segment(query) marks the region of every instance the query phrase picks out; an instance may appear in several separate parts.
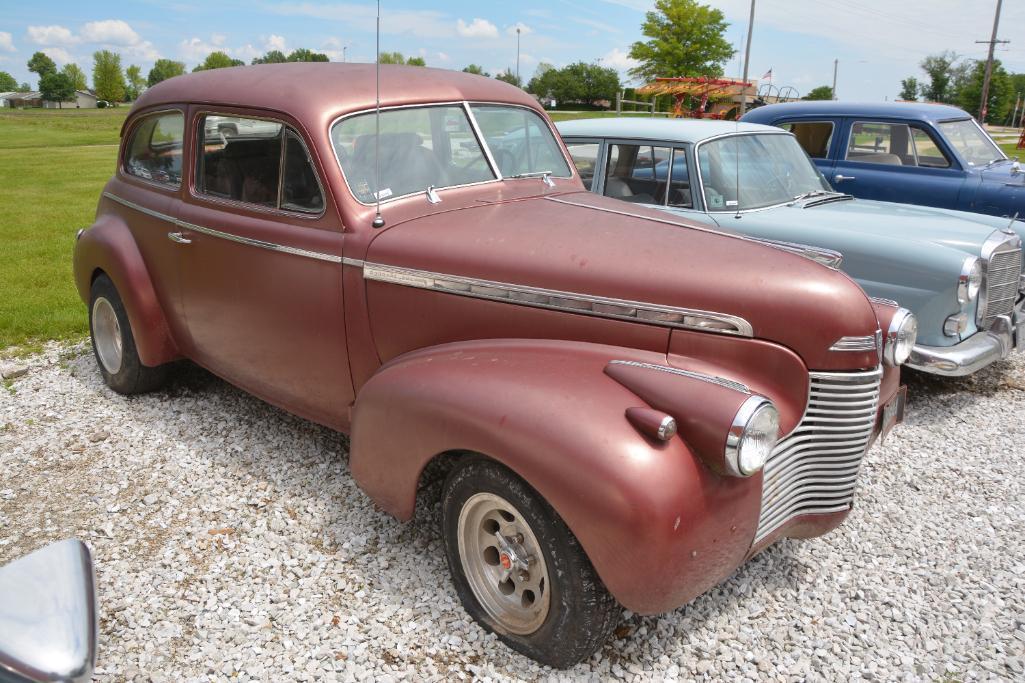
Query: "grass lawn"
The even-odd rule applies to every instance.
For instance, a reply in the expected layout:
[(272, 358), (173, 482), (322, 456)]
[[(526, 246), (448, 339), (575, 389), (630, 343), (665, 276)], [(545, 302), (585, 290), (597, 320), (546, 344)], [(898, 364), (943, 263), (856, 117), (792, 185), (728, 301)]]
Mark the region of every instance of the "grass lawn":
[(128, 108), (97, 110), (50, 110), (0, 111), (0, 253), (4, 265), (0, 266), (0, 348), (53, 339), (80, 337), (87, 332), (86, 312), (72, 283), (71, 256), (76, 230), (92, 223), (100, 191), (114, 169), (120, 127)]

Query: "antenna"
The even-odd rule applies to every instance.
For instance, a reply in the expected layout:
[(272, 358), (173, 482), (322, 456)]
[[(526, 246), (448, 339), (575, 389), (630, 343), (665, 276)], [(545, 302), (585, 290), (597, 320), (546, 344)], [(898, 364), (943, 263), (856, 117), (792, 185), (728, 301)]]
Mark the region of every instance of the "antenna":
[(375, 69), (376, 89), (375, 134), (375, 159), (376, 163), (375, 192), (376, 203), (375, 216), (372, 223), (373, 228), (384, 228), (385, 222), (380, 211), (381, 200), (380, 175), (380, 0), (377, 0), (376, 37)]

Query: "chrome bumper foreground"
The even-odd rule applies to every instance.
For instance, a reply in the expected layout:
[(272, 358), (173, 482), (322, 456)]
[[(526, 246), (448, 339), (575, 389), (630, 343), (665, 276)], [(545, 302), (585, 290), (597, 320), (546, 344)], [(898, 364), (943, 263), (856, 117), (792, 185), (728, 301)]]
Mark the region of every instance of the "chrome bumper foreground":
[(1025, 348), (1025, 319), (1016, 315), (1017, 325), (1013, 324), (1010, 316), (998, 316), (989, 330), (978, 332), (959, 344), (949, 347), (915, 346), (905, 365), (920, 371), (945, 376), (967, 376), (992, 363), (1007, 357), (1015, 349)]

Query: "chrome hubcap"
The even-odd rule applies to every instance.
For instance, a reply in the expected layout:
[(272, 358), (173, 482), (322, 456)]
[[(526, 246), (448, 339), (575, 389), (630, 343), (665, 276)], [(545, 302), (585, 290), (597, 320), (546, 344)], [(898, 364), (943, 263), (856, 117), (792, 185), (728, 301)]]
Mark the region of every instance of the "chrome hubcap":
[(123, 356), (123, 345), (120, 327), (115, 311), (109, 301), (103, 297), (98, 297), (93, 304), (92, 313), (92, 324), (93, 342), (100, 362), (109, 374), (116, 374), (121, 369)]
[(550, 604), (549, 577), (539, 543), (521, 514), (507, 500), (490, 493), (477, 493), (466, 501), (459, 515), (458, 532), (459, 553), (463, 571), (477, 600), (498, 626), (510, 633), (523, 635), (532, 633), (541, 627), (548, 615)]

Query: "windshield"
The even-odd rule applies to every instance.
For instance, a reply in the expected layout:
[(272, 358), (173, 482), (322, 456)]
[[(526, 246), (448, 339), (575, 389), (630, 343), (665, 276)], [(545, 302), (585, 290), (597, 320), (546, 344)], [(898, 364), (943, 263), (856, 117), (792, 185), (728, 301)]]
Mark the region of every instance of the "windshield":
[(792, 135), (770, 134), (736, 135), (711, 141), (698, 145), (698, 161), (707, 211), (733, 211), (754, 209), (785, 203), (807, 193), (826, 193), (832, 190)]
[(984, 166), (994, 161), (1006, 158), (990, 137), (971, 119), (942, 122), (937, 125), (948, 141), (971, 166)]
[[(380, 138), (375, 141), (376, 121), (374, 111), (349, 117), (337, 122), (331, 132), (332, 143), (350, 189), (358, 200), (367, 204), (426, 191), (430, 187), (437, 189), (497, 180), (463, 106), (454, 104), (383, 110), (380, 115)], [(571, 175), (561, 149), (544, 120), (536, 113), (526, 108), (495, 105), (472, 105), (472, 110), (497, 167), (504, 178), (548, 173), (566, 178)], [(378, 148), (380, 156), (380, 187), (376, 185)]]

